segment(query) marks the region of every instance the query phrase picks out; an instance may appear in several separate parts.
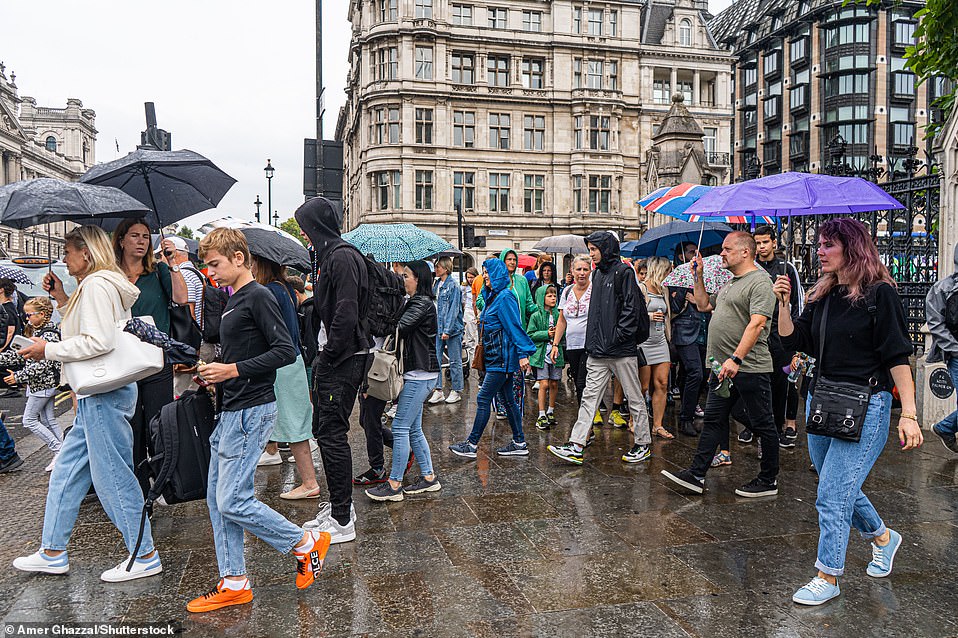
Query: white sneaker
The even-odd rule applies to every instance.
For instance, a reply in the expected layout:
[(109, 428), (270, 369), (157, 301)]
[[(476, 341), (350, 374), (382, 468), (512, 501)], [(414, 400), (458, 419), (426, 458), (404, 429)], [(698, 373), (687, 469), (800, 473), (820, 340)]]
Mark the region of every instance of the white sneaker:
[(533, 386), (532, 389), (534, 391), (538, 391), (540, 385), (540, 381), (536, 381)]
[(115, 567), (106, 571), (101, 574), (101, 580), (108, 582), (123, 582), (151, 576), (158, 574), (163, 571), (162, 566), (158, 552), (154, 552), (154, 555), (150, 558), (137, 558), (129, 570), (127, 568), (130, 561), (129, 556)]
[(428, 401), (429, 404), (436, 404), (441, 403), (444, 399), (443, 392), (439, 389), (435, 389)]
[(56, 452), (58, 453), (55, 453), (52, 459), (49, 464), (45, 467), (44, 471), (47, 472), (51, 472), (54, 468), (60, 452)]
[(282, 458), (278, 452), (274, 454), (270, 454), (264, 451), (261, 456), (257, 464), (258, 467), (267, 466), (278, 465), (282, 463)]
[(304, 530), (309, 530), (324, 531), (330, 533), (331, 537), (331, 544), (343, 543), (355, 540), (356, 536), (355, 528), (356, 516), (354, 507), (351, 503), (350, 510), (350, 520), (347, 525), (342, 526), (331, 516), (331, 503), (327, 502), (320, 503), (317, 516), (303, 524)]
[(68, 555), (66, 551), (55, 557), (47, 556), (42, 549), (35, 553), (27, 556), (16, 558), (13, 562), (13, 566), (20, 571), (31, 572), (37, 572), (51, 574), (63, 574), (69, 571)]
[(395, 418), (398, 408), (398, 404), (393, 404), (391, 408), (386, 412), (385, 411), (385, 416), (391, 419)]
[(451, 404), (457, 403), (461, 401), (461, 396), (458, 391), (452, 390), (446, 398), (444, 403)]

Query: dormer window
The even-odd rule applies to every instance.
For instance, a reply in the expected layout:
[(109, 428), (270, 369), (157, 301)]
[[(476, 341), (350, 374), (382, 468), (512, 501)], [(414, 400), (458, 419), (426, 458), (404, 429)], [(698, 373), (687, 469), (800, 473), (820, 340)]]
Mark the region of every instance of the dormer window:
[(680, 45), (685, 46), (692, 46), (692, 26), (691, 21), (687, 19), (683, 19), (680, 23), (679, 28), (679, 37)]

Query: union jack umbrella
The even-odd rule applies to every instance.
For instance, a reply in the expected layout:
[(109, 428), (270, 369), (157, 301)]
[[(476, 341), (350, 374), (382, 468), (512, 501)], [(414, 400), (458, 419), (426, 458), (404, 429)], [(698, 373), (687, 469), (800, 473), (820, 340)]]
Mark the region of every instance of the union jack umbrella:
[(750, 223), (754, 225), (757, 221), (774, 224), (773, 218), (766, 216), (750, 216), (735, 215), (725, 216), (710, 216), (706, 219), (703, 215), (689, 215), (684, 213), (690, 206), (707, 193), (712, 190), (712, 187), (689, 183), (684, 183), (674, 186), (660, 188), (647, 195), (637, 203), (649, 212), (657, 213), (685, 221), (721, 221), (727, 223)]

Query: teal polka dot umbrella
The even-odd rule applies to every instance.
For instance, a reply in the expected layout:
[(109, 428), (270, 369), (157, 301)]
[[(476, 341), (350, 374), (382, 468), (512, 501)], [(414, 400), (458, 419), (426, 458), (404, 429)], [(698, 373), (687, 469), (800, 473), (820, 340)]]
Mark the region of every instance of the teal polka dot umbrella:
[(343, 234), (343, 238), (353, 244), (362, 254), (371, 255), (377, 261), (382, 263), (393, 262), (407, 262), (427, 258), (452, 249), (453, 245), (434, 233), (419, 228), (412, 224), (401, 223), (397, 224), (364, 224), (347, 233)]

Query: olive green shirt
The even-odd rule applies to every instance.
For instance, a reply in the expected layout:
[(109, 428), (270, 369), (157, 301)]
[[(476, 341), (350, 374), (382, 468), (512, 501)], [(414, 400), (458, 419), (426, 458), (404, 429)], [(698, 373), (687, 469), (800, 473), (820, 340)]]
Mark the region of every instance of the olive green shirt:
[[(731, 356), (741, 341), (745, 330), (753, 315), (761, 315), (771, 319), (775, 306), (775, 299), (770, 278), (762, 268), (734, 278), (710, 298), (714, 308), (708, 328), (707, 351), (707, 360), (713, 358), (721, 364)], [(768, 338), (772, 321), (767, 321), (756, 343), (745, 357), (739, 371), (746, 373), (769, 373), (774, 370), (768, 346)]]

